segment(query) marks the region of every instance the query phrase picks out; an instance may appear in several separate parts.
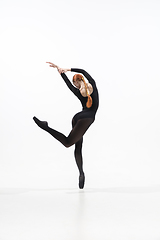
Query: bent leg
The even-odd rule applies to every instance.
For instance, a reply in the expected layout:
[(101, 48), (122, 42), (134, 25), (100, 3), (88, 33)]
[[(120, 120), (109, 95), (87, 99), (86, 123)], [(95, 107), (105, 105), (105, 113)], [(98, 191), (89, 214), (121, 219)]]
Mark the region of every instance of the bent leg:
[(71, 146), (79, 141), (83, 136), (92, 123), (93, 123), (94, 119), (90, 118), (86, 118), (78, 120), (74, 127), (67, 138), (67, 143), (68, 147)]
[(69, 147), (76, 143), (82, 138), (84, 134), (92, 123), (93, 123), (94, 119), (90, 118), (86, 118), (78, 120), (77, 122), (70, 133), (68, 137), (67, 137), (63, 134), (53, 129), (48, 126), (47, 122), (43, 122), (38, 119), (34, 117), (34, 120), (38, 126), (42, 128), (44, 130), (51, 134), (54, 138), (61, 142), (65, 147)]
[(67, 137), (63, 134), (55, 130), (48, 127), (46, 131), (52, 135), (55, 138), (62, 143), (65, 147), (69, 147), (78, 142), (83, 136), (89, 127), (93, 122), (94, 120), (90, 118), (86, 119), (81, 119), (77, 121), (77, 122), (70, 133), (68, 137)]

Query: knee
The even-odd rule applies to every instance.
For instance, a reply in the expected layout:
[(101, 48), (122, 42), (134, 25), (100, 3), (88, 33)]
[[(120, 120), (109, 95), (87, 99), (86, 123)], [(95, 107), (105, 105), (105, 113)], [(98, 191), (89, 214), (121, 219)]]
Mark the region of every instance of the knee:
[(71, 146), (67, 144), (66, 145), (65, 143), (65, 147), (68, 148)]
[(65, 145), (63, 145), (67, 148), (71, 147), (73, 144), (69, 143), (65, 143)]

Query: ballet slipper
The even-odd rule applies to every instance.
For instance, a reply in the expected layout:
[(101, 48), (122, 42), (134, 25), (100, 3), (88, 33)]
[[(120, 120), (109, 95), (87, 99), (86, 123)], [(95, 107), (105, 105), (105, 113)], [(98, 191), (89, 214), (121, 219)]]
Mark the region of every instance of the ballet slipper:
[(84, 188), (85, 178), (84, 172), (83, 174), (80, 174), (79, 179), (79, 188), (82, 189)]
[(40, 121), (38, 118), (34, 117), (33, 118), (33, 119), (38, 126), (44, 130), (46, 130), (48, 127), (48, 122), (44, 121)]

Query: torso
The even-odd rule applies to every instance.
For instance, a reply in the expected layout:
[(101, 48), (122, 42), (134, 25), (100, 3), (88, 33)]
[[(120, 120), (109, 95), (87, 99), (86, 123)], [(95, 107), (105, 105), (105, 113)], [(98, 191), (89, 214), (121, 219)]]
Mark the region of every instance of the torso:
[[(79, 89), (81, 96), (81, 102), (83, 106), (83, 110), (82, 111), (77, 113), (73, 118), (75, 121), (76, 122), (81, 119), (88, 118), (92, 118), (94, 122), (95, 116), (95, 112), (92, 108), (91, 106), (91, 108), (87, 108), (86, 105), (87, 98), (87, 94), (84, 83), (83, 82), (80, 89)], [(90, 83), (86, 83), (87, 85), (87, 90), (90, 96), (93, 92), (93, 88), (91, 84)]]

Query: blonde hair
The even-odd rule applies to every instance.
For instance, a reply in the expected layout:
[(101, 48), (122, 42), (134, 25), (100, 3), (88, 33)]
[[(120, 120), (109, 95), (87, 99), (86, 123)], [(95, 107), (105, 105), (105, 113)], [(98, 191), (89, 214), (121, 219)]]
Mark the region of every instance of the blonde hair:
[(73, 77), (73, 82), (76, 81), (83, 81), (87, 95), (88, 99), (86, 105), (87, 108), (90, 108), (92, 105), (92, 98), (89, 94), (87, 86), (87, 84), (84, 79), (82, 75), (80, 74), (75, 74)]

